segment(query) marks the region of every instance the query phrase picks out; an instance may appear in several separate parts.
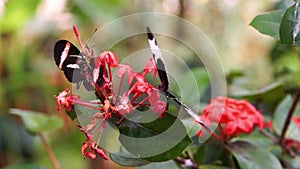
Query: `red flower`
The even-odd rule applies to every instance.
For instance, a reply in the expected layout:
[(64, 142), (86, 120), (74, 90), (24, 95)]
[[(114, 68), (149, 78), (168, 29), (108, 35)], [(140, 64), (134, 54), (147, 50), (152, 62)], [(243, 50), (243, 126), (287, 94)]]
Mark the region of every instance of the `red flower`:
[(96, 66), (105, 65), (105, 63), (107, 63), (109, 67), (117, 67), (118, 65), (118, 58), (116, 54), (110, 51), (103, 51), (99, 56), (95, 58), (95, 64)]
[(57, 110), (60, 111), (61, 107), (62, 106), (63, 106), (69, 111), (71, 111), (73, 108), (74, 100), (78, 100), (79, 98), (79, 96), (77, 95), (71, 94), (73, 95), (68, 96), (70, 93), (70, 88), (67, 88), (67, 89), (61, 92), (60, 92), (58, 96), (54, 96), (56, 100), (57, 104)]
[(134, 72), (130, 66), (131, 65), (126, 64), (124, 65), (120, 64), (118, 67), (116, 74), (116, 76), (120, 78), (125, 76), (126, 72), (127, 73), (128, 79), (128, 84), (130, 85), (132, 82), (134, 78), (136, 73)]
[(293, 120), (297, 125), (300, 130), (300, 117), (293, 117)]
[(93, 141), (93, 135), (89, 133), (87, 133), (83, 127), (79, 125), (78, 124), (77, 128), (86, 135), (86, 141), (84, 141), (81, 150), (83, 155), (92, 159), (95, 159), (97, 154), (101, 157), (106, 160), (108, 160), (108, 158), (103, 150), (104, 149), (99, 148), (96, 142)]
[(230, 98), (222, 97), (217, 97), (214, 99), (212, 99), (210, 105), (206, 106), (201, 117), (203, 120), (208, 122), (208, 124), (212, 122), (224, 124), (225, 126), (225, 135), (237, 135), (241, 133), (249, 133), (253, 130), (255, 123), (260, 128), (264, 128), (264, 119), (260, 112), (253, 106), (248, 102), (244, 100), (238, 100)]
[(154, 74), (154, 76), (156, 79), (158, 71), (157, 70), (154, 59), (152, 58), (150, 58), (147, 62), (143, 71), (144, 71), (144, 74), (147, 74), (152, 72), (153, 70)]
[(138, 96), (144, 93), (147, 93), (145, 94), (150, 95), (153, 89), (155, 89), (152, 85), (148, 83), (143, 75), (139, 73), (136, 73), (135, 77), (136, 81), (134, 84), (133, 88), (131, 89), (134, 89), (130, 92), (132, 93), (136, 93), (134, 94)]
[(300, 152), (300, 142), (299, 141), (287, 138), (288, 139), (285, 139), (284, 143), (286, 147), (287, 148), (292, 150), (296, 150), (295, 151), (298, 155)]
[(274, 127), (273, 128), (273, 123), (270, 119), (270, 121), (266, 121), (264, 124), (264, 127), (267, 128), (273, 129)]
[(160, 93), (156, 90), (153, 90), (150, 95), (149, 97), (149, 101), (151, 106), (154, 106), (153, 111), (153, 112), (158, 113), (159, 113), (159, 118), (162, 118), (166, 111), (167, 103), (161, 100), (159, 94)]

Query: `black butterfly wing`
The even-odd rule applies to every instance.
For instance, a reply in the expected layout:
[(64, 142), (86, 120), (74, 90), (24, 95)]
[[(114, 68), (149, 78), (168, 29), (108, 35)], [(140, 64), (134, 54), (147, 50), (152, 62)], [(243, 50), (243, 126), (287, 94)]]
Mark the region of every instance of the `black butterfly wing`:
[(169, 87), (169, 83), (168, 76), (166, 72), (166, 69), (165, 64), (163, 60), (162, 55), (160, 48), (159, 48), (156, 40), (149, 27), (147, 27), (147, 32), (149, 45), (156, 65), (159, 77), (162, 84), (161, 83), (160, 89), (164, 92), (166, 92), (167, 91)]
[(77, 65), (77, 60), (83, 58), (80, 56), (80, 52), (77, 47), (70, 42), (66, 40), (61, 40), (57, 42), (56, 43), (54, 47), (54, 56), (55, 62), (59, 69), (63, 71), (68, 81), (72, 82), (73, 83), (77, 83), (81, 81), (82, 81), (82, 77), (80, 74), (80, 68), (78, 64)]
[[(162, 90), (167, 97), (168, 98), (172, 98), (175, 102), (186, 110), (188, 114), (189, 114), (201, 125), (208, 131), (210, 132), (210, 130), (209, 128), (200, 118), (192, 109), (185, 104), (178, 98), (173, 95), (168, 91), (169, 85), (168, 76), (166, 72), (166, 69), (165, 64), (162, 58), (162, 54), (159, 48), (156, 40), (149, 27), (147, 27), (147, 30), (148, 40), (152, 53), (153, 57), (155, 61), (159, 76), (160, 79), (162, 84), (160, 88), (161, 92)], [(167, 104), (167, 108), (168, 110), (168, 106)]]

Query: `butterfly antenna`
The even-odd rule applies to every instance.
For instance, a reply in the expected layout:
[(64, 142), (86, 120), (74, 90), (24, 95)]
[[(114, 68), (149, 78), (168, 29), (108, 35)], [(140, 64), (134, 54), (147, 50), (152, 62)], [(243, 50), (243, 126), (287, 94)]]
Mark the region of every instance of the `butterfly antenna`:
[(93, 36), (94, 38), (96, 31), (97, 33), (98, 28), (95, 28), (91, 35), (88, 39), (85, 44), (89, 44), (88, 43)]

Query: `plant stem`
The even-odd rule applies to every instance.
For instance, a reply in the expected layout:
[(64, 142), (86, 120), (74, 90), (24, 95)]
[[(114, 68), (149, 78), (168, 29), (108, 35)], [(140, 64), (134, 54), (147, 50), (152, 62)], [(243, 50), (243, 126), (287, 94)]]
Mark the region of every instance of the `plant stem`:
[(92, 106), (91, 103), (84, 102), (76, 100), (72, 100), (68, 99), (71, 101), (75, 104), (81, 105), (87, 107), (97, 110), (101, 110), (102, 108), (96, 106)]
[(266, 130), (264, 129), (259, 129), (260, 134), (261, 133), (272, 140), (272, 142), (276, 144), (277, 142), (278, 144), (278, 139)]
[(218, 127), (222, 137), (222, 140), (225, 141), (226, 139), (226, 135), (225, 135), (221, 125), (222, 124), (218, 123)]
[(44, 135), (41, 133), (37, 135), (40, 137), (40, 138), (43, 145), (44, 146), (49, 157), (54, 166), (55, 169), (61, 169), (61, 167), (56, 157), (51, 148), (47, 142)]
[(116, 99), (116, 103), (120, 102), (119, 101), (119, 98), (122, 88), (125, 76), (125, 73), (121, 78), (121, 79), (118, 89)]
[(227, 149), (226, 151), (227, 157), (229, 161), (229, 164), (232, 169), (236, 169), (234, 162), (234, 160), (232, 155)]
[(279, 142), (278, 142), (280, 146), (284, 146), (285, 135), (289, 126), (290, 123), (296, 107), (300, 97), (300, 88), (298, 88), (298, 89), (295, 96), (291, 107), (289, 111), (283, 127), (282, 132), (279, 138)]

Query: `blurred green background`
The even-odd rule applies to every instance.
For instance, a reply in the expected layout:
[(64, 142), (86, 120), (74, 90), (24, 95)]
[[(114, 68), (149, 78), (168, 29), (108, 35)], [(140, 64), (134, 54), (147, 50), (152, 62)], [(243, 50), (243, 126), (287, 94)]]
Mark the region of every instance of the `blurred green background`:
[[(211, 40), (220, 56), (224, 69), (227, 74), (233, 71), (243, 71), (243, 77), (233, 82), (239, 86), (250, 89), (257, 89), (276, 81), (276, 71), (281, 71), (281, 63), (291, 60), (282, 60), (276, 63), (271, 56), (284, 54), (294, 58), (296, 53), (276, 52), (275, 40), (271, 38), (261, 34), (249, 25), (252, 19), (260, 13), (274, 9), (285, 9), (294, 1), (264, 0), (139, 0), (39, 0), (0, 0), (0, 100), (0, 168), (11, 164), (28, 163), (35, 163), (49, 168), (53, 167), (47, 155), (38, 138), (27, 133), (22, 126), (21, 121), (15, 117), (8, 114), (9, 108), (16, 108), (29, 109), (50, 114), (58, 114), (65, 120), (65, 126), (58, 131), (47, 133), (47, 138), (63, 168), (81, 169), (85, 168), (96, 169), (123, 168), (109, 161), (83, 159), (80, 148), (84, 137), (75, 127), (77, 121), (73, 122), (62, 112), (57, 112), (54, 95), (71, 85), (57, 68), (53, 59), (53, 47), (56, 41), (62, 38), (77, 42), (72, 30), (72, 25), (77, 23), (83, 42), (89, 37), (96, 25), (103, 25), (120, 17), (139, 12), (160, 12), (179, 16), (191, 22), (203, 31)], [(121, 48), (125, 54), (137, 46), (127, 44)], [(295, 62), (287, 63), (295, 71), (299, 71), (297, 67), (299, 60), (296, 56)], [(285, 52), (290, 49), (281, 49)]]

